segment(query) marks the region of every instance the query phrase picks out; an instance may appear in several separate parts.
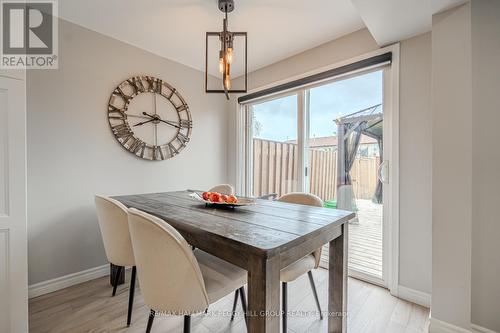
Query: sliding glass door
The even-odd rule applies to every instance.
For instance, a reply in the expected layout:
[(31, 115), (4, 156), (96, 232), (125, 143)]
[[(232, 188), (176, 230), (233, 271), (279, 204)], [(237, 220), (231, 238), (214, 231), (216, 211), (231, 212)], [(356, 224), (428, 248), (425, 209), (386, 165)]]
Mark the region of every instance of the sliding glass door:
[[(382, 284), (383, 274), (383, 185), (378, 176), (382, 159), (383, 143), (383, 70), (378, 70), (313, 88), (308, 91), (307, 117), (308, 121), (307, 159), (307, 181), (309, 192), (319, 196), (324, 202), (326, 207), (354, 211), (357, 217), (349, 223), (349, 269), (351, 275)], [(328, 253), (325, 248), (323, 259), (326, 264)]]
[[(326, 208), (350, 210), (356, 213), (356, 218), (349, 223), (349, 269), (350, 275), (386, 286), (384, 239), (384, 210), (388, 202), (384, 198), (386, 189), (384, 176), (387, 172), (383, 153), (385, 144), (384, 131), (388, 125), (384, 123), (384, 75), (386, 70), (382, 67), (299, 89), (289, 93), (264, 99), (246, 106), (247, 178), (247, 194), (257, 197), (272, 194), (278, 196), (295, 191), (307, 192), (320, 196)], [(327, 267), (327, 249), (324, 250), (323, 265)]]

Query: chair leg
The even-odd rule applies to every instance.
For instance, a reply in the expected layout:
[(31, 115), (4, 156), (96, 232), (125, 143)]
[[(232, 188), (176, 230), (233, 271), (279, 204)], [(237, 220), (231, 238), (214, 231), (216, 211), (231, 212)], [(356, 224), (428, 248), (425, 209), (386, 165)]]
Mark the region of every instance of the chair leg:
[(184, 328), (183, 332), (186, 333), (190, 333), (191, 323), (191, 316), (187, 315), (185, 316), (184, 317)]
[(134, 295), (135, 291), (136, 271), (136, 266), (133, 266), (132, 269), (131, 280), (130, 284), (129, 297), (128, 311), (127, 322), (127, 326), (130, 326), (133, 307)]
[(242, 288), (239, 288), (240, 298), (241, 296), (242, 307), (246, 324), (248, 323), (247, 312), (247, 303), (246, 298), (245, 291), (244, 287), (240, 287)]
[(239, 290), (236, 290), (235, 293), (234, 301), (232, 311), (231, 317), (231, 321), (233, 321), (234, 320), (237, 304), (239, 292)]
[(316, 303), (320, 316), (321, 321), (323, 319), (323, 315), (321, 310), (320, 303), (318, 297), (316, 288), (312, 273), (312, 271), (309, 271), (308, 274), (309, 279), (310, 283)]
[(155, 312), (154, 310), (150, 310), (149, 318), (148, 321), (146, 331), (146, 333), (150, 333), (152, 327), (153, 321), (155, 317)]
[(287, 331), (287, 307), (288, 309), (287, 302), (288, 304), (287, 297), (287, 282), (283, 282), (282, 285), (282, 328), (284, 333), (288, 332)]
[(113, 289), (112, 296), (115, 296), (116, 292), (120, 277), (124, 268), (123, 266), (118, 266), (117, 271), (115, 276), (115, 280), (113, 285)]

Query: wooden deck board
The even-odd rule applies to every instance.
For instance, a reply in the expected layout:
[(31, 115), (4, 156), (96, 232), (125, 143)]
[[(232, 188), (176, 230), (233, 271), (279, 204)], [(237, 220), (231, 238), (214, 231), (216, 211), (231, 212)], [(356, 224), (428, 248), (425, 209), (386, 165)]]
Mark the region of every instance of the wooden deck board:
[(382, 252), (382, 205), (375, 204), (368, 200), (357, 200), (356, 203), (359, 210), (357, 214), (358, 218), (358, 223), (353, 223), (349, 224), (349, 269), (376, 276), (382, 279), (382, 265), (383, 261)]

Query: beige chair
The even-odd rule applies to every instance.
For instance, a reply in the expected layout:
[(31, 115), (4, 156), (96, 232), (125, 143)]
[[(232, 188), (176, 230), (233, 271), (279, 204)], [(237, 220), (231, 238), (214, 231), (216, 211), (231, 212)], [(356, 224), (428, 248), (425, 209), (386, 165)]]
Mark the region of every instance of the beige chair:
[[(311, 254), (306, 256), (301, 259), (282, 269), (280, 273), (280, 279), (282, 282), (282, 290), (283, 332), (287, 332), (287, 310), (288, 306), (287, 295), (287, 291), (288, 283), (294, 281), (299, 277), (307, 273), (319, 313), (321, 320), (323, 317), (312, 273), (312, 270), (319, 267), (321, 255), (321, 247)], [(278, 201), (312, 206), (323, 207), (323, 201), (318, 197), (312, 194), (302, 193), (290, 193), (282, 196), (278, 199)]]
[(129, 294), (129, 300), (127, 322), (127, 326), (130, 326), (133, 304), (135, 287), (136, 271), (134, 256), (129, 232), (127, 208), (119, 202), (110, 198), (99, 196), (95, 196), (95, 203), (97, 211), (98, 223), (100, 228), (105, 250), (108, 261), (114, 265), (118, 266), (113, 287), (112, 296), (115, 296), (119, 279), (124, 272), (124, 267), (132, 266), (132, 271)]
[(234, 189), (231, 185), (227, 184), (222, 184), (215, 186), (208, 191), (211, 192), (216, 192), (227, 195), (234, 195)]
[[(200, 250), (192, 251), (187, 243), (177, 230), (161, 219), (135, 209), (129, 209), (129, 226), (142, 294), (145, 302), (151, 309), (147, 326), (146, 332), (150, 332), (156, 313), (184, 316), (184, 332), (190, 332), (190, 316), (207, 310), (209, 305), (236, 290), (242, 291), (247, 279), (247, 271)], [(246, 313), (246, 304), (243, 298), (243, 308)]]
[[(287, 310), (288, 306), (287, 301), (287, 291), (288, 283), (307, 273), (319, 313), (321, 320), (323, 317), (312, 272), (312, 270), (319, 267), (321, 256), (321, 248), (315, 251), (311, 254), (306, 256), (301, 259), (282, 269), (280, 273), (280, 279), (282, 282), (282, 292), (283, 332), (287, 332)], [(281, 196), (278, 201), (290, 203), (321, 207), (323, 207), (323, 201), (318, 197), (312, 194), (295, 192)], [(233, 314), (235, 310), (237, 298), (235, 298), (235, 303), (233, 307)]]

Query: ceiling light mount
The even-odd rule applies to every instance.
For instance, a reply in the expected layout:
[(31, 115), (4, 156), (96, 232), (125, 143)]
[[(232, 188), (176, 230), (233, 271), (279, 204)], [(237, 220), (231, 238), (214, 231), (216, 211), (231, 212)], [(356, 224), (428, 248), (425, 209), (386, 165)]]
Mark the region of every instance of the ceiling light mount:
[(234, 0), (218, 0), (218, 4), (219, 10), (220, 10), (224, 13), (229, 13), (233, 11), (234, 9)]

